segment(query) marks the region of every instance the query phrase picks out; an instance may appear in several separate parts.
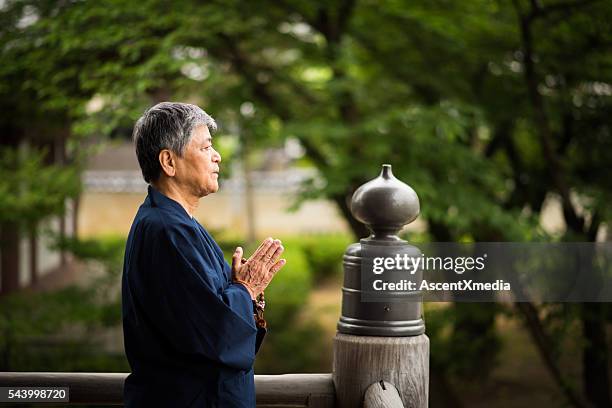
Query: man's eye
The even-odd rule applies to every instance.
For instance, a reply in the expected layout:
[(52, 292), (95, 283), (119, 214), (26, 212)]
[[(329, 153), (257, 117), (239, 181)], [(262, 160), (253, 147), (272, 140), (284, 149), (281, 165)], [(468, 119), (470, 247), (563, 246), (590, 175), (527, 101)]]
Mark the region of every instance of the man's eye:
[(204, 147), (203, 150), (210, 150), (212, 147), (212, 145), (206, 147)]

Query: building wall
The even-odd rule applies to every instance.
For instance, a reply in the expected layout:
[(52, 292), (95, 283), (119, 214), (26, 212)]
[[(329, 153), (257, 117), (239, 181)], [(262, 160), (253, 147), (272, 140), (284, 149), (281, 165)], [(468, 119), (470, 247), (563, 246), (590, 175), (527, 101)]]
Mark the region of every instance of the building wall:
[[(326, 200), (317, 200), (306, 202), (296, 212), (289, 211), (302, 182), (310, 177), (317, 177), (313, 170), (291, 169), (282, 171), (266, 171), (254, 172), (250, 174), (255, 228), (255, 235), (260, 237), (266, 235), (288, 235), (306, 233), (349, 233), (348, 226), (333, 203)], [(111, 234), (127, 235), (131, 224), (138, 208), (146, 196), (147, 185), (143, 180), (140, 171), (124, 169), (125, 170), (90, 170), (84, 173), (85, 191), (81, 197), (78, 221), (78, 236), (83, 237)], [(202, 198), (195, 216), (209, 230), (222, 230), (232, 236), (245, 237), (248, 233), (246, 182), (239, 169), (235, 169), (233, 178), (221, 180), (219, 192)]]
[[(293, 200), (289, 194), (268, 192), (254, 194), (255, 231), (257, 236), (272, 235), (291, 235), (305, 233), (349, 233), (348, 227), (338, 212), (334, 204), (325, 200), (318, 200), (306, 203), (296, 212), (288, 212)], [(78, 235), (84, 237), (112, 234), (127, 235), (134, 217), (146, 194), (140, 193), (87, 192), (82, 195), (78, 223), (79, 228)], [(218, 193), (202, 198), (195, 216), (208, 230), (222, 230), (233, 236), (247, 236), (247, 214), (244, 194), (227, 192)]]

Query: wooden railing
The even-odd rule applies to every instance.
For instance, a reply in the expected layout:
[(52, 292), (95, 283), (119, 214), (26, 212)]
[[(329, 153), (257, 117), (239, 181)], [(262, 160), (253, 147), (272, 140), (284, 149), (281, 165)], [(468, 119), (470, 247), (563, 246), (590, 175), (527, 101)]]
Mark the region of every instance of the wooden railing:
[[(123, 373), (54, 373), (32, 372), (0, 372), (0, 387), (69, 387), (70, 405), (93, 404), (119, 406), (123, 404), (123, 384), (127, 374)], [(287, 374), (283, 375), (255, 375), (257, 406), (261, 408), (301, 407), (324, 408), (333, 408), (335, 395), (331, 374)]]

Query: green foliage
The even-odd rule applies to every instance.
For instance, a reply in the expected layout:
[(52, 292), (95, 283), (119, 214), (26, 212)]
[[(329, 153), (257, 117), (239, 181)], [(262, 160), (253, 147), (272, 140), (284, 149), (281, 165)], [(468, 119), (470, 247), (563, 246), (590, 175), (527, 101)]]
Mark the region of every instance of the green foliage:
[(126, 241), (125, 237), (115, 236), (103, 236), (98, 238), (83, 239), (72, 237), (66, 237), (57, 241), (56, 249), (61, 250), (68, 251), (79, 259), (87, 261), (96, 261), (101, 263), (115, 275), (121, 272)]
[(269, 333), (256, 360), (256, 369), (258, 373), (283, 373), (316, 371), (320, 364), (320, 356), (322, 329), (314, 319), (304, 320), (300, 318), (300, 312), (308, 314), (303, 308), (308, 299), (312, 285), (313, 275), (302, 248), (293, 245), (284, 239), (285, 252), (282, 256), (287, 260), (287, 264), (276, 276), (266, 291), (266, 297), (267, 307), (265, 317), (269, 326)]
[[(381, 162), (392, 162), (397, 175), (414, 185), (424, 201), (423, 216), (451, 228), (454, 237), (481, 231), (507, 239), (521, 239), (534, 226), (528, 210), (537, 212), (551, 179), (541, 158), (540, 127), (525, 77), (523, 44), (516, 13), (527, 13), (532, 5), (475, 0), (448, 4), (441, 13), (437, 4), (425, 1), (379, 5), (366, 0), (340, 12), (341, 4), (291, 4), (262, 1), (199, 4), (187, 0), (173, 3), (171, 7), (152, 0), (138, 3), (107, 0), (95, 4), (48, 2), (7, 2), (4, 15), (2, 59), (3, 101), (36, 99), (42, 112), (62, 112), (57, 118), (70, 118), (80, 133), (112, 133), (113, 129), (130, 126), (134, 118), (151, 100), (169, 96), (195, 98), (217, 116), (228, 131), (252, 146), (281, 141), (286, 136), (298, 137), (324, 182), (306, 184), (305, 198), (321, 195), (337, 200), (346, 199), (357, 185), (373, 176)], [(604, 1), (570, 8), (565, 20), (556, 18), (564, 8), (541, 14), (532, 28), (532, 46), (538, 53), (535, 67), (550, 129), (572, 187), (592, 201), (591, 208), (609, 216), (609, 179), (596, 176), (609, 160), (609, 57), (604, 51), (610, 31), (607, 22), (612, 10)], [(95, 95), (101, 106), (86, 115), (85, 102)], [(246, 102), (251, 108), (239, 113)]]
[(121, 311), (117, 280), (121, 264), (117, 261), (123, 253), (124, 241), (114, 238), (82, 241), (68, 240), (61, 245), (64, 250), (74, 250), (73, 254), (87, 262), (87, 272), (90, 278), (87, 284), (67, 287), (59, 290), (48, 292), (20, 292), (0, 297), (0, 368), (4, 371), (127, 371), (127, 363), (122, 355), (113, 355), (100, 351), (101, 346), (98, 336), (105, 330), (118, 327), (121, 320)]
[(300, 240), (308, 264), (313, 276), (313, 281), (320, 283), (325, 280), (339, 277), (342, 273), (342, 261), (344, 253), (351, 240), (346, 236), (333, 236), (326, 235), (309, 237)]
[(53, 214), (63, 214), (65, 200), (78, 194), (80, 190), (80, 181), (78, 173), (75, 168), (43, 164), (45, 152), (41, 151), (20, 152), (13, 149), (0, 146), (0, 222), (14, 222), (21, 225), (32, 225)]
[(45, 293), (21, 293), (4, 296), (0, 300), (0, 346), (1, 366), (3, 371), (65, 371), (82, 370), (91, 371), (102, 370), (111, 364), (112, 369), (124, 368), (125, 364), (122, 359), (109, 356), (104, 357), (97, 351), (100, 346), (96, 340), (95, 333), (104, 326), (116, 326), (120, 320), (108, 318), (108, 308), (120, 308), (118, 303), (110, 304), (104, 303), (96, 293), (95, 285), (89, 288), (70, 287), (57, 291)]
[(321, 366), (327, 367), (330, 362), (322, 362), (321, 357), (327, 353), (322, 353), (323, 332), (319, 323), (314, 320), (303, 322), (294, 322), (290, 324), (271, 326), (258, 354), (255, 363), (255, 371), (259, 374), (278, 374), (291, 373), (322, 372)]
[(286, 321), (294, 317), (299, 310), (305, 303), (312, 286), (312, 274), (301, 248), (293, 248), (290, 246), (286, 246), (283, 256), (287, 261), (286, 265), (279, 272), (266, 290), (266, 296), (267, 302), (270, 306), (270, 313), (266, 313), (266, 319), (269, 320), (272, 328), (275, 324), (282, 325), (286, 325)]
[[(450, 229), (453, 236), (486, 234), (494, 238), (519, 240), (532, 234), (534, 218), (549, 184), (536, 122), (525, 79), (520, 29), (513, 4), (475, 0), (450, 4), (440, 13), (437, 5), (426, 1), (380, 5), (365, 1), (339, 13), (340, 3), (291, 5), (264, 1), (197, 4), (186, 0), (167, 6), (151, 0), (140, 4), (107, 0), (98, 3), (10, 2), (6, 5), (4, 68), (0, 75), (8, 80), (5, 95), (33, 95), (46, 106), (67, 111), (81, 133), (112, 133), (113, 129), (130, 126), (136, 114), (157, 97), (196, 98), (216, 116), (228, 132), (253, 148), (291, 135), (301, 141), (311, 164), (318, 168), (323, 179), (305, 183), (303, 199), (322, 195), (339, 202), (348, 198), (356, 186), (375, 175), (381, 162), (394, 163), (396, 174), (414, 186), (423, 200), (423, 217)], [(606, 89), (608, 57), (602, 51), (610, 8), (602, 4), (586, 5), (571, 12), (563, 22), (554, 19), (555, 11), (534, 26), (533, 42), (540, 58), (536, 63), (550, 122), (573, 187), (594, 200), (590, 207), (609, 215), (607, 178), (589, 177), (608, 162), (609, 96)], [(101, 107), (85, 115), (84, 102), (95, 95)], [(27, 26), (19, 22), (26, 11), (39, 17)], [(575, 142), (582, 129), (589, 143)], [(529, 8), (517, 1), (518, 8)]]
[[(476, 379), (480, 381), (488, 380), (490, 373), (497, 364), (502, 344), (496, 329), (495, 320), (496, 313), (490, 313), (490, 304), (485, 307), (477, 303), (457, 303), (448, 307), (429, 308), (426, 312), (427, 324), (427, 333), (432, 342), (431, 363), (436, 370), (453, 375), (464, 380)], [(497, 306), (492, 305), (497, 313), (502, 309)]]

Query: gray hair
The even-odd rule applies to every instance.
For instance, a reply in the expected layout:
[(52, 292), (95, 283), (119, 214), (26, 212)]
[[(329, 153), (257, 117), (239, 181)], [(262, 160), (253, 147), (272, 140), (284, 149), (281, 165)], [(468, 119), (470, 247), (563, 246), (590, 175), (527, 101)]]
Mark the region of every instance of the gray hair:
[(207, 126), (211, 134), (218, 128), (213, 118), (196, 105), (184, 103), (162, 102), (145, 111), (136, 123), (133, 132), (133, 139), (139, 164), (144, 178), (147, 183), (158, 181), (161, 174), (161, 167), (158, 157), (161, 150), (168, 149), (182, 158), (185, 149), (191, 138), (193, 129), (198, 126), (203, 125)]

